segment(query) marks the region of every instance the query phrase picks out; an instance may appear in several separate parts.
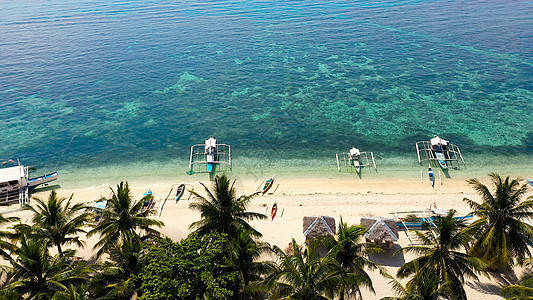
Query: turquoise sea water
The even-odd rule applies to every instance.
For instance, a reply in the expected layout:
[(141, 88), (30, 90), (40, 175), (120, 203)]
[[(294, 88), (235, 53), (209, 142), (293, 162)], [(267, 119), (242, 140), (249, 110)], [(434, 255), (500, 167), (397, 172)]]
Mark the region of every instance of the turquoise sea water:
[(417, 167), (414, 143), (437, 134), (460, 146), (466, 159), (473, 158), (474, 166), (490, 166), (490, 157), (496, 153), (502, 166), (511, 163), (529, 171), (533, 165), (533, 3), (525, 1), (251, 1), (245, 0), (223, 1), (9, 1), (0, 1), (0, 159), (17, 158), (42, 170), (56, 169), (71, 174), (82, 168), (131, 166), (139, 162), (161, 166), (169, 163), (168, 172), (185, 173), (190, 146), (213, 134), (220, 142), (232, 144), (237, 171), (270, 167), (274, 170), (336, 170), (333, 153), (348, 150), (353, 144), (361, 149), (375, 152), (381, 165), (392, 165), (392, 170)]

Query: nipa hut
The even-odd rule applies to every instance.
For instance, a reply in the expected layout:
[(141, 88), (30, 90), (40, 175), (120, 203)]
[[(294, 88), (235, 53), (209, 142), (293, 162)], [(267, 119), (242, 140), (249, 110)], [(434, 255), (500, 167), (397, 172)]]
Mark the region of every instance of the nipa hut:
[(361, 218), (361, 225), (368, 229), (364, 236), (364, 237), (368, 243), (372, 241), (377, 244), (385, 247), (388, 249), (392, 248), (393, 243), (399, 239), (398, 234), (398, 227), (395, 221), (391, 219), (375, 218)]
[(335, 220), (333, 217), (323, 216), (316, 217), (312, 216), (307, 216), (303, 218), (303, 233), (305, 237), (307, 242), (309, 242), (314, 238), (319, 236), (328, 235), (326, 234), (335, 235), (336, 233)]

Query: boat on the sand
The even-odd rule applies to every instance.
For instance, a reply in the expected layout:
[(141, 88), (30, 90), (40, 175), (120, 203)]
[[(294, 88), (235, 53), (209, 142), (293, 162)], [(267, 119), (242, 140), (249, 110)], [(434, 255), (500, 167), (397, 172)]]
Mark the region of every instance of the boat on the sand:
[(434, 187), (435, 183), (435, 177), (433, 171), (430, 164), (429, 166), (428, 164), (428, 170), (429, 180), (432, 187)]
[(277, 212), (277, 203), (276, 201), (272, 207), (271, 214), (271, 219), (272, 221), (275, 217)]
[(266, 194), (271, 187), (273, 186), (274, 180), (274, 176), (271, 177), (271, 178), (266, 181), (263, 187), (262, 191), (262, 195)]
[(177, 189), (176, 192), (176, 197), (175, 195), (176, 203), (177, 203), (183, 195), (185, 191), (185, 184), (180, 184)]

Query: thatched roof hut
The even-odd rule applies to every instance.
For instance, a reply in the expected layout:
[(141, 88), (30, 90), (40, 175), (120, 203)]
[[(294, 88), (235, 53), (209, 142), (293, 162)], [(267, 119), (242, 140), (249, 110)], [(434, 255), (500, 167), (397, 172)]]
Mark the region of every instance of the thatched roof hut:
[(373, 241), (377, 244), (384, 245), (388, 248), (392, 247), (392, 244), (399, 239), (398, 232), (398, 227), (395, 221), (391, 219), (375, 218), (361, 218), (361, 224), (368, 230), (364, 237), (368, 242)]
[(303, 218), (303, 233), (306, 238), (306, 240), (310, 240), (315, 237), (329, 234), (334, 235), (336, 234), (335, 219), (332, 217), (325, 216), (315, 217), (308, 216)]

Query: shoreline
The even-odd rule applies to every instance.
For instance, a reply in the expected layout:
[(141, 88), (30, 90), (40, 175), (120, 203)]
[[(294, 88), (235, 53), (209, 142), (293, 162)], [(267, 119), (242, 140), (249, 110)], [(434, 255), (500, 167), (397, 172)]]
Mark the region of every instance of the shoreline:
[[(360, 224), (361, 217), (377, 217), (392, 218), (391, 211), (425, 210), (429, 208), (454, 209), (462, 216), (471, 211), (463, 198), (480, 201), (480, 197), (465, 179), (476, 177), (489, 186), (488, 172), (495, 171), (504, 177), (506, 168), (489, 170), (481, 167), (450, 171), (452, 178), (444, 178), (441, 186), (438, 175), (434, 189), (428, 182), (427, 171), (423, 171), (424, 183), (420, 179), (420, 167), (410, 167), (411, 176), (397, 176), (403, 169), (381, 167), (376, 174), (365, 169), (360, 180), (354, 173), (338, 172), (335, 167), (320, 171), (321, 166), (305, 168), (305, 172), (289, 172), (295, 169), (295, 165), (287, 165), (284, 173), (277, 168), (269, 168), (257, 173), (250, 169), (235, 168), (227, 175), (234, 180), (237, 196), (252, 194), (260, 188), (263, 181), (275, 174), (274, 195), (256, 196), (250, 202), (247, 210), (268, 215), (268, 220), (249, 222), (263, 235), (262, 240), (285, 249), (293, 237), (301, 244), (305, 239), (303, 235), (302, 220), (305, 216), (329, 216), (334, 218), (337, 227), (341, 219), (349, 225)], [(158, 208), (173, 184), (188, 183), (187, 190), (192, 189), (202, 195), (206, 195), (202, 183), (211, 188), (208, 174), (175, 174), (175, 165), (162, 166), (154, 163), (137, 163), (119, 168), (81, 168), (69, 178), (68, 174), (60, 174), (58, 196), (69, 197), (72, 193), (74, 202), (92, 203), (102, 197), (109, 197), (111, 188), (115, 189), (119, 181), (128, 181), (134, 200), (138, 200), (149, 188), (154, 193)], [(151, 216), (155, 219), (163, 221), (165, 225), (160, 231), (175, 241), (185, 238), (191, 231), (188, 226), (199, 219), (201, 214), (188, 208), (193, 199), (187, 191), (177, 204), (172, 197), (166, 202), (161, 216)], [(371, 258), (385, 267), (389, 273), (395, 275), (399, 266), (415, 257), (407, 254), (393, 254), (397, 250), (410, 244), (404, 231), (400, 231), (399, 239), (392, 249), (380, 254), (372, 254)], [(503, 283), (494, 279), (482, 278), (480, 282), (469, 281), (464, 285), (470, 299), (500, 299), (499, 288)], [(377, 299), (394, 294), (388, 280), (377, 273), (371, 272), (376, 295), (367, 290), (362, 291), (364, 299)], [(88, 259), (92, 254), (92, 247), (99, 238), (95, 236), (87, 240), (87, 247), (78, 250), (78, 255)], [(511, 178), (517, 178), (512, 174), (521, 173), (521, 178), (532, 177), (531, 169), (525, 164), (511, 174)], [(23, 223), (29, 222), (31, 215), (28, 211), (20, 211), (8, 215), (21, 217)], [(42, 189), (32, 196), (45, 200), (48, 196), (49, 190)], [(275, 202), (279, 212), (274, 220), (270, 220), (270, 209)], [(522, 270), (516, 268), (518, 276)], [(472, 176), (473, 170), (478, 176)], [(531, 189), (526, 197), (532, 194)], [(151, 170), (148, 174), (143, 170)]]
[[(231, 178), (260, 181), (268, 179), (273, 175), (279, 178), (306, 180), (310, 178), (345, 180), (353, 180), (354, 182), (400, 180), (420, 180), (420, 176), (427, 180), (427, 167), (426, 163), (419, 164), (415, 158), (400, 156), (376, 159), (377, 171), (370, 167), (363, 168), (361, 178), (343, 168), (338, 172), (334, 156), (324, 158), (265, 160), (247, 157), (238, 157), (233, 160), (233, 169), (227, 173)], [(145, 183), (170, 182), (174, 183), (208, 181), (210, 176), (206, 173), (198, 173), (191, 175), (187, 175), (188, 161), (181, 159), (170, 159), (166, 161), (138, 161), (122, 163), (117, 163), (101, 166), (86, 166), (74, 164), (65, 165), (56, 170), (43, 169), (31, 175), (36, 176), (46, 172), (59, 171), (59, 180), (54, 183), (66, 188), (79, 188), (104, 184), (112, 185), (122, 181)], [(533, 178), (533, 155), (519, 154), (517, 155), (474, 155), (467, 160), (467, 164), (458, 170), (450, 169), (449, 174), (451, 178), (446, 178), (444, 173), (437, 166), (432, 167), (438, 184), (441, 176), (444, 184), (454, 180), (466, 180), (470, 178), (487, 178), (489, 173), (494, 172), (504, 176), (527, 178)]]

